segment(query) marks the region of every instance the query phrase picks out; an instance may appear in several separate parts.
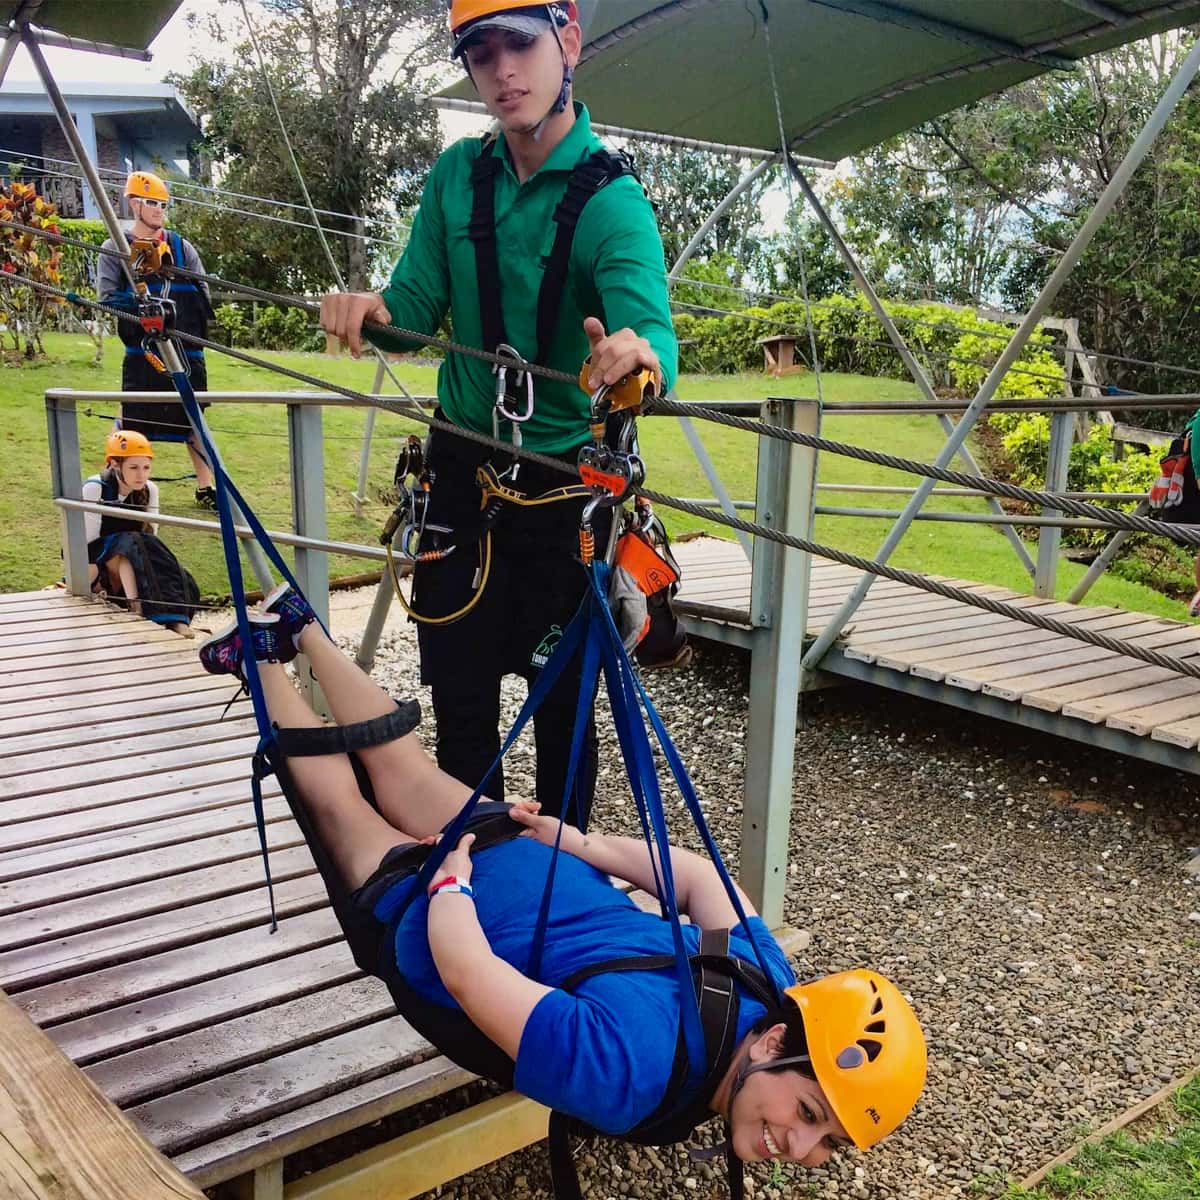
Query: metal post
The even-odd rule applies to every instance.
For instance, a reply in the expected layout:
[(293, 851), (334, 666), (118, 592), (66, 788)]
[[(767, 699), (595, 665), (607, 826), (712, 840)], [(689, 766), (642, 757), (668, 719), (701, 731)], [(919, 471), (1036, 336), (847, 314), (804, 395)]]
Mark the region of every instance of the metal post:
[(13, 30), (8, 35), (0, 49), (0, 85), (2, 85), (21, 39), (19, 32)]
[[(969, 405), (933, 465), (940, 468), (949, 465), (1026, 344), (1044, 314), (1136, 170), (1200, 66), (1200, 44), (1198, 40), (1084, 223), (1043, 287), (1033, 305)], [(865, 573), (836, 615), (827, 624), (803, 658), (805, 670), (815, 667), (840, 633), (869, 590), (875, 576)], [(925, 478), (875, 556), (877, 561), (886, 562), (897, 547), (933, 487), (934, 479)]]
[[(1074, 438), (1074, 413), (1064, 411), (1052, 413), (1045, 487), (1046, 492), (1063, 492), (1067, 488), (1070, 451)], [(1034, 594), (1044, 598), (1053, 597), (1056, 585), (1057, 565), (1061, 539), (1061, 529), (1056, 526), (1042, 526), (1039, 533), (1037, 565)], [(1061, 509), (1043, 508), (1043, 517), (1062, 518)]]
[[(318, 406), (288, 404), (288, 420), (294, 533), (304, 537), (323, 538), (327, 536), (322, 428), (322, 409)], [(297, 580), (318, 618), (327, 626), (329, 621), (329, 577), (328, 556), (323, 552), (297, 547), (295, 551), (295, 572)], [(297, 668), (297, 677), (315, 710), (329, 714), (315, 679), (304, 660), (304, 665)]]
[[(46, 403), (52, 498), (82, 500), (81, 485), (81, 463), (75, 400), (47, 396)], [(91, 592), (88, 568), (85, 514), (78, 510), (60, 509), (60, 531), (64, 565), (64, 574), (67, 590), (74, 595), (89, 596)]]
[[(770, 594), (756, 594), (751, 615), (767, 622), (755, 631), (752, 651), (741, 845), (741, 881), (769, 927), (782, 924), (798, 698), (801, 685), (800, 658), (807, 617), (811, 555), (760, 540), (755, 541), (755, 582), (761, 576), (770, 581)], [(803, 538), (812, 537), (817, 452), (763, 438), (759, 461), (759, 522)], [(763, 420), (814, 436), (820, 429), (820, 405), (814, 401), (772, 401), (763, 405)]]
[[(378, 585), (369, 616), (363, 632), (355, 658), (357, 665), (365, 672), (369, 674), (373, 666), (380, 637), (389, 612), (394, 590), (389, 568), (385, 562), (381, 579)], [(393, 542), (393, 550), (402, 533), (402, 529), (397, 529)]]
[[(356, 516), (362, 517), (362, 507), (367, 498), (367, 479), (370, 451), (378, 410), (373, 406), (367, 409), (366, 420), (356, 488), (351, 494)], [(373, 394), (381, 394), (386, 362), (381, 353), (377, 365), (373, 385), (371, 390)]]
[[(1115, 558), (1120, 548), (1133, 531), (1125, 529), (1117, 530), (1099, 556), (1094, 560), (1081, 580), (1070, 592), (1066, 598), (1069, 603), (1080, 603)], [(1134, 510), (1134, 515), (1143, 516), (1150, 514), (1150, 507), (1148, 501), (1142, 500)]]

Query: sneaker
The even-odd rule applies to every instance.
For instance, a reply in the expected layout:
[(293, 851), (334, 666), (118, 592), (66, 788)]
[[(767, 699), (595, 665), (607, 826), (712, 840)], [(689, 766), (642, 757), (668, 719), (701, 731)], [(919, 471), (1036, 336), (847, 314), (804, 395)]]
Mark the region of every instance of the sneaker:
[(1194, 595), (1191, 600), (1188, 607), (1188, 615), (1193, 618), (1200, 617), (1200, 589)]
[[(200, 646), (198, 651), (201, 663), (206, 671), (213, 674), (231, 674), (242, 678), (243, 645), (238, 624), (234, 623), (206, 639)], [(284, 662), (295, 656), (289, 639), (281, 638), (278, 615), (252, 611), (248, 613), (250, 623), (255, 661)]]
[(210, 487), (196, 488), (194, 492), (195, 504), (199, 507), (211, 511), (216, 511), (218, 507), (216, 492), (214, 487)]
[(264, 612), (275, 615), (279, 618), (281, 638), (290, 642), (294, 652), (298, 652), (298, 639), (304, 628), (316, 619), (315, 614), (305, 597), (285, 581), (274, 588), (262, 601), (261, 607)]

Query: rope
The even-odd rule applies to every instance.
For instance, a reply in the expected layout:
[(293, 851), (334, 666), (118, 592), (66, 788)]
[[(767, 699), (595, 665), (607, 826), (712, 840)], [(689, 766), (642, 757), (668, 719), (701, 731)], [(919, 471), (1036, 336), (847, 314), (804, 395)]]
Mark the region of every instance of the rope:
[(1012, 500), (1024, 502), (1107, 523), (1114, 528), (1171, 537), (1186, 544), (1200, 546), (1200, 526), (1175, 525), (1079, 501), (1064, 494), (1030, 489), (1002, 481), (943, 468), (865, 448), (793, 431), (691, 404), (685, 404), (664, 398), (655, 398), (644, 403), (644, 412), (694, 417), (752, 433), (910, 473), (960, 485)]
[[(917, 573), (896, 568), (720, 512), (644, 487), (636, 490), (650, 502), (796, 549), (1021, 622), (1195, 678), (1200, 678), (1200, 665), (1130, 643), (968, 591)], [(795, 443), (897, 467), (930, 472), (935, 469), (888, 456), (706, 410), (694, 414), (760, 435), (776, 436)], [(192, 335), (176, 334), (185, 340), (377, 408), (394, 411), (394, 404)], [(420, 413), (418, 419), (428, 426), (575, 477), (577, 471), (571, 464)], [(1128, 514), (1112, 513), (1050, 493), (1036, 493), (987, 479), (986, 484), (1025, 496), (1038, 496), (1060, 510), (1074, 506), (1102, 520), (1136, 521)], [(85, 307), (105, 309), (99, 302), (13, 274), (7, 278)], [(693, 407), (656, 399), (652, 407), (665, 413), (684, 408), (687, 416)], [(939, 472), (934, 478), (950, 477), (951, 481), (976, 478), (955, 472)], [(1187, 529), (1187, 540), (1200, 539), (1200, 530)], [(141, 324), (130, 314), (115, 312), (118, 318)], [(1152, 527), (1148, 532), (1163, 533), (1162, 527)]]

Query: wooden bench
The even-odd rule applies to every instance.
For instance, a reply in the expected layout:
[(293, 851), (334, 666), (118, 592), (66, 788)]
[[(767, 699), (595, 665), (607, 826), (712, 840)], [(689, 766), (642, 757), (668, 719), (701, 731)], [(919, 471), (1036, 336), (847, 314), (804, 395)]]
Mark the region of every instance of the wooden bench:
[(31, 1200), (203, 1200), (202, 1193), (154, 1149), (68, 1058), (0, 991), (0, 1196)]
[(764, 355), (764, 373), (780, 377), (801, 372), (807, 369), (803, 359), (796, 363), (796, 336), (792, 334), (778, 334), (758, 339), (757, 343), (762, 347)]

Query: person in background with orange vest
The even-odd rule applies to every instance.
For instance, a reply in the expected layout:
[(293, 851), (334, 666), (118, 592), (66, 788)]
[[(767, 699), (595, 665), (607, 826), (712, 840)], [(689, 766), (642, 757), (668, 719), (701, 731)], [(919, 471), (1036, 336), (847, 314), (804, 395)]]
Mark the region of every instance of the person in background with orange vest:
[[(164, 180), (149, 171), (133, 171), (126, 180), (125, 195), (134, 221), (126, 232), (130, 241), (166, 242), (172, 263), (191, 272), (205, 273), (197, 248), (177, 233), (164, 228), (170, 192)], [(185, 442), (196, 474), (195, 502), (202, 508), (216, 510), (216, 497), (211, 469), (201, 453), (181, 404), (177, 401), (122, 403), (121, 429), (138, 431), (152, 441)], [(149, 294), (174, 302), (177, 330), (204, 338), (213, 312), (207, 284), (153, 275), (147, 278)], [(122, 392), (174, 391), (170, 378), (156, 370), (144, 353), (142, 332), (129, 321), (117, 320), (118, 333), (125, 347), (122, 375)], [(96, 291), (101, 302), (122, 311), (134, 312), (134, 298), (121, 262), (114, 254), (100, 254)], [(208, 390), (206, 364), (202, 348), (182, 344), (192, 389), (198, 393)], [(108, 238), (101, 249), (112, 251), (118, 247)]]

